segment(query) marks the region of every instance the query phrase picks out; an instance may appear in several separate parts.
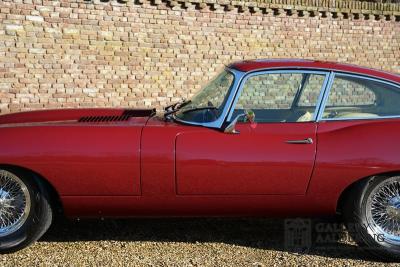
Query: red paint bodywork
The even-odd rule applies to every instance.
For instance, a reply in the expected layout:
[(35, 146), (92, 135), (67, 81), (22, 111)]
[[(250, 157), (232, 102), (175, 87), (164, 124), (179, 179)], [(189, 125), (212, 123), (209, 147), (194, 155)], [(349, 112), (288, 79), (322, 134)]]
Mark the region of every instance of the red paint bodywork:
[[(291, 145), (284, 142), (288, 140), (300, 140), (306, 138), (316, 139), (316, 123), (286, 124), (278, 123), (258, 124), (253, 128), (247, 123), (237, 124), (236, 128), (241, 133), (237, 135), (231, 135), (201, 127), (197, 131), (180, 133), (176, 140), (176, 173), (177, 193), (183, 195), (305, 195), (313, 169), (316, 152), (316, 143), (305, 146)], [(202, 140), (200, 147), (198, 140)]]
[[(315, 215), (334, 214), (340, 194), (351, 184), (365, 177), (390, 172), (400, 172), (400, 142), (400, 119), (316, 122), (309, 123), (259, 124), (253, 127), (249, 124), (237, 124), (240, 135), (228, 135), (216, 129), (186, 125), (174, 122), (167, 122), (157, 117), (132, 117), (125, 121), (101, 122), (78, 122), (82, 116), (120, 116), (123, 109), (72, 109), (68, 110), (28, 112), (0, 116), (0, 165), (25, 168), (39, 174), (53, 186), (59, 195), (66, 215), (73, 217), (128, 216), (224, 216)], [(342, 70), (377, 77), (399, 83), (400, 79), (398, 75), (347, 65), (309, 61), (237, 62), (230, 67), (247, 72), (266, 68), (303, 67)], [(312, 138), (316, 141), (311, 145), (288, 145), (285, 140)]]
[(20, 166), (34, 171), (49, 180), (61, 196), (102, 195), (140, 195), (140, 141), (142, 128), (149, 118), (133, 118), (126, 122), (120, 122), (93, 124), (76, 122), (81, 117), (96, 114), (115, 116), (121, 113), (121, 110), (71, 110), (57, 111), (43, 111), (28, 113), (20, 113), (1, 116), (0, 121), (4, 126), (0, 128), (1, 141), (0, 160), (1, 164)]

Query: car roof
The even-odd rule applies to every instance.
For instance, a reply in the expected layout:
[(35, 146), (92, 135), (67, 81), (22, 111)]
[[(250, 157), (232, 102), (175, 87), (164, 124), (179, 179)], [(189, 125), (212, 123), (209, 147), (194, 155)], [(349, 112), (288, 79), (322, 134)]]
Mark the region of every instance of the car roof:
[(237, 62), (232, 63), (227, 67), (234, 69), (244, 72), (258, 71), (262, 70), (275, 69), (312, 69), (334, 71), (344, 72), (356, 74), (363, 75), (371, 76), (395, 82), (400, 84), (400, 75), (370, 68), (358, 66), (350, 64), (338, 63), (326, 61), (311, 60), (303, 59), (259, 59), (255, 60), (248, 60)]

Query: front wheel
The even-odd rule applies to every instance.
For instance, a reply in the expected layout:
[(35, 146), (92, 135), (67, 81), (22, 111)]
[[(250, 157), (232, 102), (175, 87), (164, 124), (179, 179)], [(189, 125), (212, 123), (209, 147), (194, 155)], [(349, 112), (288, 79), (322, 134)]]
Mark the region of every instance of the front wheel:
[(19, 171), (0, 170), (0, 253), (7, 253), (19, 250), (27, 246), (41, 237), (50, 226), (52, 219), (52, 213), (48, 196), (46, 192), (39, 182), (29, 175)]
[(382, 177), (384, 176), (376, 176), (368, 179), (355, 185), (349, 193), (343, 208), (343, 214), (349, 233), (358, 244), (366, 251), (375, 256), (384, 260), (391, 260), (400, 261), (400, 176)]

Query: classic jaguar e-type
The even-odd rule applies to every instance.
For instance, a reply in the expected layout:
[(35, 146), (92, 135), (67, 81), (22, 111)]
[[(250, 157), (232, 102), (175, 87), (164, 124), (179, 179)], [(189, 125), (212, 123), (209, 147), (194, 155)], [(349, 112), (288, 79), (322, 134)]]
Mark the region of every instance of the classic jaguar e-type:
[(341, 214), (345, 222), (355, 226), (356, 241), (371, 252), (382, 257), (400, 260), (400, 75), (351, 65), (307, 60), (255, 60), (234, 63), (228, 66), (191, 99), (168, 106), (165, 111), (125, 109), (74, 109), (25, 112), (0, 116), (0, 252), (12, 252), (27, 246), (42, 236), (50, 226), (54, 213), (59, 210), (69, 217), (212, 216), (313, 216)]

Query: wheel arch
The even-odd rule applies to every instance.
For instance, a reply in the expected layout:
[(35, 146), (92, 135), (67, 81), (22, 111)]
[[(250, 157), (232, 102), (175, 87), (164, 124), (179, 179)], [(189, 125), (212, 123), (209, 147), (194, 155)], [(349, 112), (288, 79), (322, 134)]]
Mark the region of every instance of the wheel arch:
[(355, 181), (349, 185), (341, 192), (337, 201), (336, 208), (336, 213), (338, 214), (342, 214), (342, 209), (347, 200), (347, 199), (352, 192), (353, 192), (354, 188), (365, 182), (372, 177), (385, 177), (400, 176), (400, 170), (396, 171), (394, 171), (382, 173), (380, 173), (365, 177), (359, 179)]
[(38, 185), (46, 191), (49, 196), (50, 200), (50, 204), (55, 216), (56, 215), (59, 214), (63, 214), (63, 206), (60, 195), (56, 189), (49, 180), (39, 173), (32, 170), (31, 169), (16, 165), (8, 164), (1, 164), (0, 162), (0, 169), (1, 169), (12, 172), (14, 171), (21, 172), (29, 176), (36, 181)]

